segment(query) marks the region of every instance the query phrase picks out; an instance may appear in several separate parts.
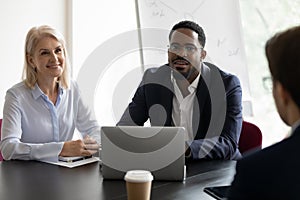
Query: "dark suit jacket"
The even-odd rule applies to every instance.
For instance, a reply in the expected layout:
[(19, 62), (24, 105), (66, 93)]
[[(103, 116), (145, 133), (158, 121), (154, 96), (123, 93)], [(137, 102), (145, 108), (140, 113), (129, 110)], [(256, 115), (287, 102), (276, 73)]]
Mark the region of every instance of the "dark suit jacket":
[[(193, 111), (193, 127), (194, 140), (190, 146), (193, 159), (199, 159), (203, 158), (212, 159), (235, 159), (241, 157), (238, 148), (238, 142), (241, 130), (242, 122), (242, 108), (241, 103), (242, 93), (239, 79), (235, 76), (224, 72), (215, 66), (209, 63), (204, 63), (201, 68), (201, 76), (197, 88)], [(158, 68), (153, 68), (146, 70), (142, 80), (131, 102), (118, 123), (118, 125), (134, 125), (143, 126), (145, 122), (149, 119), (152, 126), (172, 126), (172, 103), (174, 94), (173, 91), (173, 85), (171, 81), (171, 69), (167, 64)]]
[(250, 199), (281, 199), (285, 200), (290, 199), (300, 199), (300, 161), (299, 157), (300, 151), (300, 127), (299, 125), (290, 137), (278, 143), (246, 157), (237, 162), (236, 173), (231, 189), (229, 192), (229, 199), (243, 199), (241, 200)]

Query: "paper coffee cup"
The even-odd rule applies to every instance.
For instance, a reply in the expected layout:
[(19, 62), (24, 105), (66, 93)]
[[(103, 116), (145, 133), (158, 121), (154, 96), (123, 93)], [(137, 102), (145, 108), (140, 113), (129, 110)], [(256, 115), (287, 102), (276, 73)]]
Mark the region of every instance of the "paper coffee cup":
[(151, 186), (153, 178), (151, 172), (144, 170), (132, 170), (127, 172), (124, 178), (126, 182), (127, 194), (127, 199), (130, 200), (149, 200), (150, 198), (151, 190)]

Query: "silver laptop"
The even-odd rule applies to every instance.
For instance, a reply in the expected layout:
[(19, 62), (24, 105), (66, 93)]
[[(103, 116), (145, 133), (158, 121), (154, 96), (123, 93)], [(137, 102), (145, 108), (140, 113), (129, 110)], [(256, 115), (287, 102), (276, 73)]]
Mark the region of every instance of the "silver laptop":
[(182, 181), (186, 178), (185, 159), (185, 144), (184, 140), (185, 130), (183, 127), (150, 127), (128, 126), (117, 126), (113, 127), (101, 127), (101, 136), (102, 150), (100, 151), (101, 167), (102, 174), (104, 179), (123, 179), (125, 174), (129, 170), (142, 169), (151, 171), (155, 180), (178, 181)]

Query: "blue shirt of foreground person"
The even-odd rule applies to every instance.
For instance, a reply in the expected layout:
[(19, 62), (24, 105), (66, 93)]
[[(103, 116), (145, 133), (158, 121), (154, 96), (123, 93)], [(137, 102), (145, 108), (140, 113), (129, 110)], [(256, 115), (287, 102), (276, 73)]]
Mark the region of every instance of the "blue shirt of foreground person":
[[(89, 108), (84, 103), (77, 85), (74, 81), (69, 81), (69, 64), (63, 36), (57, 31), (51, 27), (44, 25), (45, 26), (34, 27), (29, 31), (26, 38), (25, 47), (24, 81), (15, 85), (6, 92), (5, 102), (3, 112), (2, 135), (2, 139), (0, 143), (0, 149), (5, 160), (15, 159), (26, 160), (48, 160), (57, 161), (58, 156), (87, 156), (96, 153), (99, 148), (100, 140), (100, 127)], [(82, 133), (83, 139), (72, 141), (75, 127)]]
[(150, 119), (151, 126), (183, 126), (187, 130), (186, 141), (186, 156), (190, 159), (237, 159), (241, 156), (238, 147), (238, 142), (241, 130), (242, 120), (242, 108), (241, 104), (242, 92), (239, 80), (236, 76), (232, 75), (221, 70), (213, 64), (202, 62), (206, 55), (204, 48), (206, 39), (203, 29), (196, 23), (189, 21), (182, 21), (175, 25), (170, 32), (169, 36), (168, 63), (158, 68), (152, 68), (145, 71), (143, 78), (131, 102), (125, 111), (117, 125), (134, 125), (143, 126), (146, 121)]
[(245, 157), (237, 163), (236, 173), (229, 195), (229, 199), (282, 199), (286, 200), (291, 199), (299, 199), (300, 179), (300, 161), (299, 157), (300, 151), (300, 89), (299, 91), (300, 79), (300, 26), (296, 26), (276, 34), (267, 41), (265, 49), (273, 82), (273, 95), (278, 112), (282, 120), (288, 125), (292, 127), (291, 136), (278, 143)]

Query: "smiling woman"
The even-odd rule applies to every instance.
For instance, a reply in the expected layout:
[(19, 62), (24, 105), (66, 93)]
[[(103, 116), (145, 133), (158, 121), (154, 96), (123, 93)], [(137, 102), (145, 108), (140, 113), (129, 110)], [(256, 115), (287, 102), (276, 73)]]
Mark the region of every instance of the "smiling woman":
[(35, 50), (32, 54), (28, 53), (27, 58), (30, 65), (36, 74), (37, 82), (40, 88), (49, 98), (53, 104), (56, 104), (57, 97), (58, 93), (57, 84), (60, 78), (64, 72), (65, 61), (65, 54), (62, 49), (62, 44), (52, 37), (48, 36), (43, 36), (37, 44)]
[[(12, 159), (33, 160), (58, 160), (58, 156), (89, 156), (97, 152), (100, 142), (100, 128), (97, 122), (89, 108), (84, 103), (76, 82), (69, 80), (69, 65), (67, 53), (63, 36), (53, 28), (46, 25), (36, 27), (32, 27), (27, 34), (25, 45), (25, 59), (23, 81), (15, 85), (7, 91), (3, 114), (2, 139), (0, 145), (0, 149), (3, 154), (4, 159), (8, 160)], [(81, 133), (83, 138), (72, 142), (72, 139), (76, 127)]]
[[(44, 84), (54, 83), (60, 81), (63, 87), (68, 88), (69, 82), (69, 76), (68, 72), (69, 68), (69, 62), (67, 58), (67, 52), (65, 48), (65, 44), (63, 36), (59, 32), (52, 28), (48, 26), (42, 26), (38, 27), (34, 27), (28, 32), (25, 45), (26, 47), (25, 52), (26, 60), (24, 68), (23, 78), (27, 86), (31, 88), (35, 85), (36, 81), (41, 83), (39, 85), (43, 87)], [(55, 91), (55, 84), (52, 86)]]

